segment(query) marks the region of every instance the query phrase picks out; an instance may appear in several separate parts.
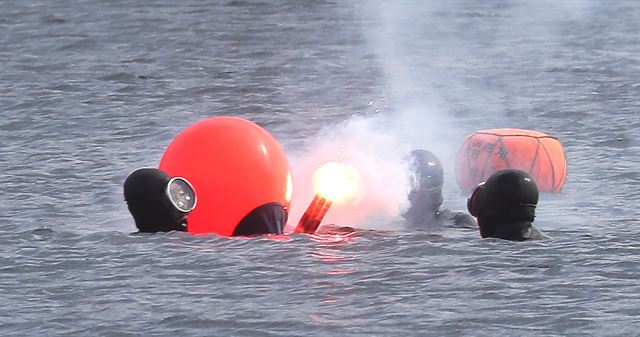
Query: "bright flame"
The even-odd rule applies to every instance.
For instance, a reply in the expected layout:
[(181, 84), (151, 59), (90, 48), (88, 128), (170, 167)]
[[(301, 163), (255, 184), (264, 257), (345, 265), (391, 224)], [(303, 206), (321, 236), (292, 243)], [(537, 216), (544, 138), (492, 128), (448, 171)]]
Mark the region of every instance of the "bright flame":
[(355, 167), (341, 163), (335, 162), (327, 162), (315, 171), (313, 178), (313, 184), (315, 192), (321, 196), (333, 202), (345, 202), (357, 197), (361, 190), (361, 177), (359, 172)]

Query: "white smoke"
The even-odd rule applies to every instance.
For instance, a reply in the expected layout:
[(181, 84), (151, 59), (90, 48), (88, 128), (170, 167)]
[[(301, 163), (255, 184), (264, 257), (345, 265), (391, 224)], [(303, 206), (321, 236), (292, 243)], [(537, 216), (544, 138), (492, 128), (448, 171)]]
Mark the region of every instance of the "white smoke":
[[(294, 174), (294, 197), (288, 226), (294, 226), (313, 196), (311, 189), (311, 178), (315, 170), (327, 161), (340, 161), (354, 166), (359, 169), (365, 184), (365, 193), (363, 197), (346, 205), (333, 205), (323, 222), (371, 228), (388, 227), (389, 222), (397, 224), (402, 213), (408, 206), (407, 195), (410, 189), (407, 155), (413, 149), (421, 148), (433, 152), (442, 162), (445, 175), (445, 191), (453, 189), (455, 178), (454, 161), (459, 148), (467, 134), (487, 126), (488, 120), (496, 121), (504, 119), (506, 124), (497, 124), (490, 127), (506, 127), (510, 121), (504, 117), (507, 110), (526, 106), (528, 102), (521, 102), (514, 87), (526, 90), (526, 81), (509, 75), (508, 56), (501, 58), (483, 52), (494, 49), (485, 47), (493, 43), (517, 43), (518, 39), (552, 39), (558, 35), (551, 31), (568, 21), (580, 19), (589, 12), (590, 6), (587, 0), (518, 2), (505, 4), (452, 1), (390, 1), (382, 2), (364, 1), (356, 6), (358, 14), (364, 16), (362, 30), (370, 50), (375, 56), (383, 76), (384, 101), (372, 100), (371, 104), (376, 112), (372, 115), (356, 115), (342, 124), (327, 126), (312, 140), (304, 153), (292, 158)], [(454, 117), (458, 110), (468, 111), (470, 117), (462, 123)], [(472, 24), (474, 20), (482, 20), (481, 26), (465, 28), (456, 22)], [(483, 72), (476, 69), (492, 69), (495, 79), (487, 80)], [(508, 53), (512, 50), (505, 46), (503, 50)]]
[(326, 162), (335, 161), (354, 166), (359, 171), (362, 181), (362, 192), (359, 197), (344, 204), (334, 204), (322, 223), (336, 224), (372, 228), (380, 228), (398, 219), (407, 206), (407, 195), (409, 191), (409, 172), (406, 158), (409, 148), (401, 144), (384, 129), (377, 118), (354, 117), (344, 123), (324, 129), (311, 141), (307, 150), (300, 158), (292, 158), (294, 177), (294, 195), (291, 209), (289, 225), (294, 226), (313, 197), (312, 184), (313, 173)]

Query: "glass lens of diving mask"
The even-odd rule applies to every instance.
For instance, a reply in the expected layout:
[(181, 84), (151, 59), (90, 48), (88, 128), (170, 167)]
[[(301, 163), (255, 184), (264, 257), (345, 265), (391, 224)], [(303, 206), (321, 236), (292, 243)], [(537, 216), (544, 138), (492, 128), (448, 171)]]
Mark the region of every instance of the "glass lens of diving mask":
[(186, 179), (179, 177), (174, 177), (169, 182), (166, 189), (166, 194), (169, 201), (176, 210), (182, 213), (188, 213), (195, 208), (197, 199), (195, 191), (191, 184)]

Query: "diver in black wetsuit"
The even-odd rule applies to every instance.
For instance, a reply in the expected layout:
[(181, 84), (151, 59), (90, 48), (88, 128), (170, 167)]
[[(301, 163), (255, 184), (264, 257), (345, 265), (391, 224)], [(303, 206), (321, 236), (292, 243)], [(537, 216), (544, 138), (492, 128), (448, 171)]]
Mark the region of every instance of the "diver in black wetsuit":
[(485, 182), (478, 185), (467, 202), (467, 207), (470, 213), (477, 218), (480, 233), (483, 238), (497, 238), (515, 241), (523, 241), (531, 239), (542, 239), (548, 237), (532, 225), (535, 215), (535, 211), (539, 197), (539, 192), (534, 179), (528, 174), (519, 170), (510, 169), (495, 172)]
[(440, 209), (443, 202), (442, 188), (443, 186), (443, 170), (439, 160), (436, 156), (427, 150), (418, 149), (411, 152), (412, 167), (413, 173), (412, 178), (412, 190), (408, 197), (411, 205), (409, 210), (403, 216), (406, 221), (407, 226), (412, 229), (431, 229), (446, 226), (476, 228), (476, 221), (470, 215), (463, 212), (453, 212), (447, 209)]
[(178, 177), (173, 178), (161, 170), (153, 168), (143, 168), (135, 171), (128, 176), (124, 184), (124, 196), (130, 211), (134, 218), (136, 226), (140, 232), (153, 232), (186, 231), (187, 227), (187, 217), (196, 204), (196, 196), (192, 186), (186, 179)]

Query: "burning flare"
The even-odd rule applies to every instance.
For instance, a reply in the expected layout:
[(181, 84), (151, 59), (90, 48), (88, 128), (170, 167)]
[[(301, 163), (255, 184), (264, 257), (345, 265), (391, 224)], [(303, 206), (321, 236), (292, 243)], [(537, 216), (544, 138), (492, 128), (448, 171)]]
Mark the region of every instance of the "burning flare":
[(331, 206), (333, 202), (345, 202), (357, 197), (361, 190), (360, 175), (357, 169), (352, 166), (335, 162), (328, 162), (314, 172), (313, 181), (314, 189), (316, 193), (313, 199), (297, 225), (295, 232), (310, 233), (314, 233)]
[(361, 187), (361, 178), (357, 169), (352, 166), (336, 162), (328, 162), (316, 170), (313, 176), (313, 184), (315, 192), (322, 197), (333, 202), (342, 203), (353, 199), (360, 193)]

